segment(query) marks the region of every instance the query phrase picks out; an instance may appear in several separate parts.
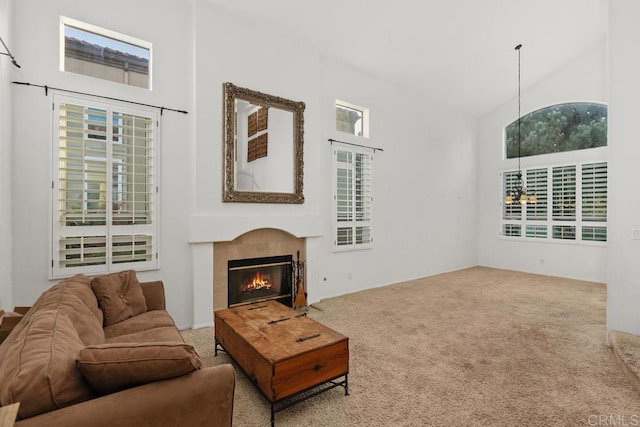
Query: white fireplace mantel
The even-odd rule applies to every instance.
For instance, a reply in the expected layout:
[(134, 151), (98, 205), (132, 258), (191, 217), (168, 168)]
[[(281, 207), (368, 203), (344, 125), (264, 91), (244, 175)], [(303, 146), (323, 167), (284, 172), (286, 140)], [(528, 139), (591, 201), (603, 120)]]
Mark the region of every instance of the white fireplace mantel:
[(191, 327), (195, 328), (213, 325), (213, 292), (214, 272), (213, 259), (214, 243), (223, 242), (229, 242), (246, 233), (257, 229), (270, 228), (282, 230), (298, 238), (310, 238), (323, 236), (327, 230), (326, 219), (318, 215), (198, 215), (190, 216), (189, 230), (189, 240), (192, 250), (193, 274), (192, 280), (193, 298), (193, 317)]

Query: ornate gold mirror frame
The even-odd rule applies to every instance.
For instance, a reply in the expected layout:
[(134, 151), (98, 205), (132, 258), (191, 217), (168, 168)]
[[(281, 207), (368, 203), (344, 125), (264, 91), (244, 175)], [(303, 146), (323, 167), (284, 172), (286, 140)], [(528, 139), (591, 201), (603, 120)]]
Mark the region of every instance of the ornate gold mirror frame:
[[(223, 202), (270, 203), (284, 203), (299, 204), (304, 203), (303, 188), (303, 156), (304, 134), (304, 118), (305, 102), (297, 102), (236, 86), (226, 81), (224, 85), (224, 177)], [(245, 154), (245, 150), (239, 152), (238, 146), (239, 134), (238, 104), (242, 103), (258, 109), (267, 108), (269, 120), (281, 113), (292, 112), (292, 141), (271, 138), (270, 145), (281, 144), (278, 148), (289, 150), (288, 143), (291, 147), (291, 160), (293, 167), (292, 182), (288, 182), (288, 177), (284, 179), (286, 188), (292, 188), (293, 192), (285, 192), (273, 191), (269, 188), (247, 189), (240, 187), (238, 180), (238, 162)], [(288, 160), (273, 160), (268, 157), (265, 137), (263, 152), (256, 156), (254, 147), (253, 161), (257, 159), (263, 162), (270, 161), (269, 168), (275, 172), (280, 168), (291, 168), (291, 164), (285, 164)], [(291, 135), (287, 128), (287, 134)]]

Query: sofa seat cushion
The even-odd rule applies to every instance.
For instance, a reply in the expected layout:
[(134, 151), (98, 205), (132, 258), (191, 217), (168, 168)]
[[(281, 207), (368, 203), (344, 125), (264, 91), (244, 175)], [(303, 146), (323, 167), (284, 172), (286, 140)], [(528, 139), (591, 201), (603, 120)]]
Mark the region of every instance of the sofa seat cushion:
[(104, 335), (107, 340), (120, 336), (152, 329), (159, 327), (168, 326), (175, 328), (175, 323), (167, 311), (163, 310), (154, 310), (140, 314), (104, 328)]
[(161, 326), (156, 328), (135, 332), (129, 334), (121, 335), (107, 339), (105, 343), (109, 344), (112, 343), (128, 343), (151, 342), (157, 343), (170, 342), (184, 342), (184, 341), (177, 328), (173, 326)]
[(76, 329), (80, 338), (85, 345), (91, 345), (104, 343), (105, 339), (103, 327), (101, 322), (94, 314), (83, 300), (87, 298), (81, 291), (78, 297), (78, 289), (81, 289), (82, 283), (70, 281), (69, 286), (63, 281), (44, 292), (36, 310), (60, 310), (65, 312)]
[(137, 278), (135, 271), (129, 270), (92, 278), (91, 286), (97, 298), (99, 306), (103, 312), (104, 316), (104, 326), (109, 326), (147, 311), (146, 301), (140, 284)]
[(122, 343), (106, 344), (87, 347), (81, 350), (76, 359), (77, 367), (85, 379), (95, 391), (101, 394), (106, 394), (147, 383), (180, 376), (194, 371), (201, 368), (201, 360), (191, 345), (180, 342), (167, 342), (163, 343)]
[(75, 365), (75, 359), (81, 349), (85, 347), (71, 321), (65, 312), (60, 310), (39, 310), (33, 314), (24, 328), (12, 343), (0, 365), (0, 405), (3, 406), (20, 401), (18, 416), (20, 419), (30, 417), (94, 398), (95, 394), (85, 381)]

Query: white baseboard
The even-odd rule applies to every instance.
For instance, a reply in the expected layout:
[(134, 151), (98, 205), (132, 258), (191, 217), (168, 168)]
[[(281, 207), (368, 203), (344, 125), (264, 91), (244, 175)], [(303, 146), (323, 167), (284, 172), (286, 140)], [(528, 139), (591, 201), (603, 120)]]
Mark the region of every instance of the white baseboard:
[(214, 323), (212, 322), (206, 322), (208, 323), (196, 324), (198, 325), (193, 325), (192, 329), (199, 329), (207, 327), (213, 327), (214, 325)]
[(209, 327), (213, 327), (213, 322), (207, 322), (209, 323), (204, 323), (188, 326), (186, 326), (178, 327), (179, 330), (192, 329), (194, 330)]

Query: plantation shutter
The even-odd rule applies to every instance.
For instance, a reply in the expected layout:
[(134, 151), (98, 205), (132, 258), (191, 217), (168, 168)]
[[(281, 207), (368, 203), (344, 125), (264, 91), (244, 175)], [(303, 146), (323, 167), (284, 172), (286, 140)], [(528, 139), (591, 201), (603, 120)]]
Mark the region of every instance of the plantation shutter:
[(606, 221), (607, 215), (607, 162), (600, 162), (602, 163), (584, 164), (582, 167), (582, 221)]
[[(575, 221), (576, 217), (576, 165), (571, 165), (552, 168), (552, 181), (553, 205), (552, 220), (565, 222), (570, 221)], [(576, 226), (573, 224), (554, 224), (552, 227), (552, 238), (562, 240), (576, 240)]]
[[(607, 242), (607, 227), (601, 223), (607, 222), (607, 162), (598, 162), (600, 163), (584, 164), (582, 168), (582, 230), (581, 234), (582, 240)], [(589, 224), (594, 222), (598, 224)]]
[(536, 198), (536, 203), (527, 203), (526, 208), (526, 218), (527, 222), (526, 229), (526, 237), (533, 238), (547, 238), (547, 226), (546, 222), (548, 214), (548, 168), (538, 168), (532, 169), (526, 171), (526, 181), (529, 194), (535, 194)]
[(155, 209), (156, 187), (154, 146), (157, 117), (154, 111), (136, 110), (126, 111), (122, 108), (81, 98), (56, 96), (54, 102), (54, 116), (58, 125), (54, 132), (55, 144), (53, 188), (54, 192), (53, 250), (52, 275), (56, 277), (79, 273), (100, 273), (128, 268), (154, 268), (157, 264), (157, 225)]
[[(514, 200), (512, 204), (503, 203), (503, 220), (520, 220), (522, 215), (522, 208), (520, 203), (516, 200)], [(514, 188), (518, 182), (518, 178), (517, 177), (518, 171), (507, 171), (503, 173), (503, 195), (506, 195), (507, 191), (508, 191)]]
[(547, 178), (548, 172), (547, 168), (530, 169), (526, 171), (526, 177), (527, 189), (530, 194), (534, 193), (536, 197), (536, 203), (529, 203), (526, 205), (527, 215), (527, 220), (547, 220)]
[(335, 190), (334, 196), (335, 212), (335, 233), (334, 246), (344, 248), (370, 245), (373, 241), (371, 224), (372, 216), (372, 173), (373, 155), (347, 150), (334, 150)]
[[(510, 204), (503, 203), (501, 231), (502, 236), (538, 239), (549, 239), (600, 242), (607, 242), (607, 161), (592, 163), (567, 165), (552, 167), (540, 167), (524, 171), (526, 178), (526, 185), (529, 194), (535, 192), (536, 203), (526, 203), (526, 216), (521, 216), (522, 205), (516, 201)], [(514, 186), (517, 180), (517, 171), (503, 172), (502, 185), (503, 194)]]
[(562, 221), (572, 221), (576, 219), (576, 165), (556, 167), (552, 169), (553, 182), (552, 180), (553, 202), (553, 220)]

